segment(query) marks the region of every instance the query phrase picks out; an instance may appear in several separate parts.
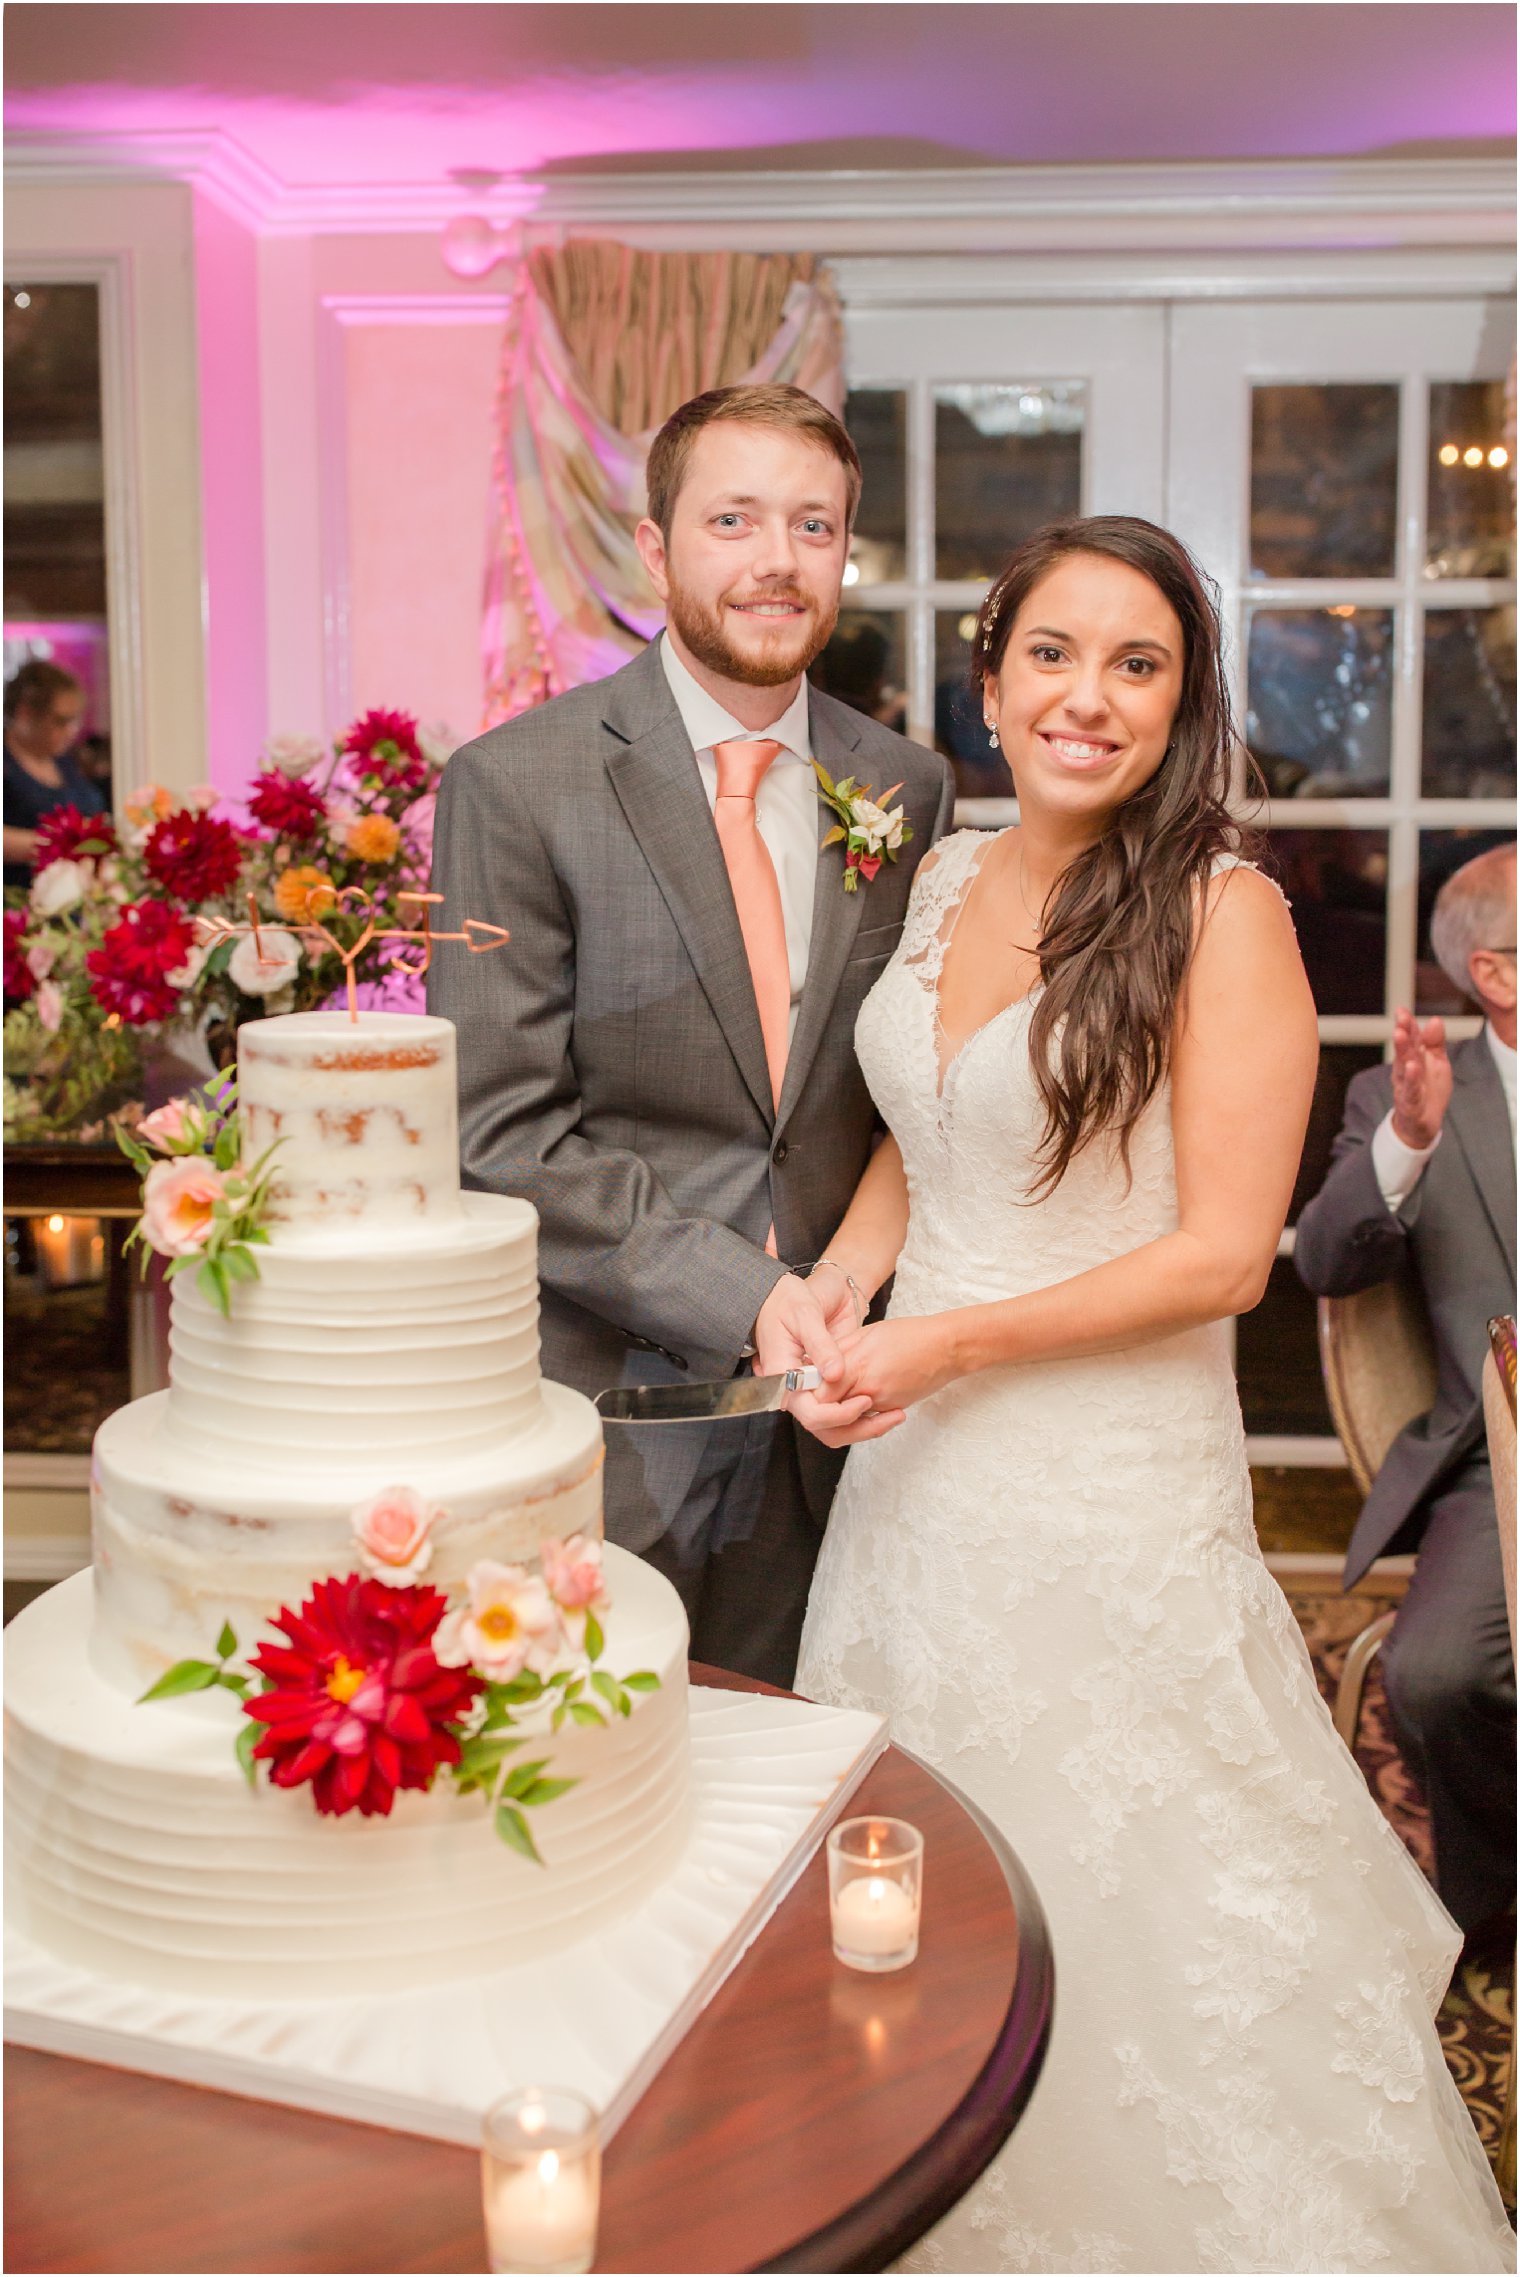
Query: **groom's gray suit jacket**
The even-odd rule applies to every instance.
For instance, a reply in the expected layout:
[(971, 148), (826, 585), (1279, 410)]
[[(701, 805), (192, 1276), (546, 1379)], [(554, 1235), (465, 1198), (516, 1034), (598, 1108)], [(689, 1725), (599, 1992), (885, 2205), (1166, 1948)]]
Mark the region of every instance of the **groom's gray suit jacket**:
[[(778, 1108), (773, 1112), (761, 1027), (729, 881), (699, 771), (654, 645), (609, 680), (579, 688), (482, 736), (452, 757), (438, 797), (433, 886), (445, 895), (444, 928), (471, 916), (509, 926), (511, 945), (485, 956), (444, 949), (429, 972), (429, 1007), (458, 1026), (462, 1161), (466, 1186), (527, 1198), (539, 1212), (544, 1372), (591, 1394), (613, 1385), (727, 1377), (740, 1368), (758, 1310), (785, 1266), (821, 1256), (870, 1157), (876, 1119), (852, 1046), (859, 1006), (897, 944), (915, 864), (949, 824), (954, 792), (944, 760), (815, 690), (809, 696), (814, 754), (833, 779), (849, 774), (881, 793), (898, 782), (914, 840), (855, 893), (844, 892), (841, 848), (819, 853), (809, 965)], [(633, 1550), (649, 1547), (675, 1518), (709, 1434), (687, 1427), (609, 1432), (606, 1504), (608, 1535)], [(808, 1504), (821, 1526), (837, 1474), (837, 1459), (799, 1433)], [(763, 1250), (773, 1221), (781, 1263)], [(833, 818), (820, 804), (820, 841)]]

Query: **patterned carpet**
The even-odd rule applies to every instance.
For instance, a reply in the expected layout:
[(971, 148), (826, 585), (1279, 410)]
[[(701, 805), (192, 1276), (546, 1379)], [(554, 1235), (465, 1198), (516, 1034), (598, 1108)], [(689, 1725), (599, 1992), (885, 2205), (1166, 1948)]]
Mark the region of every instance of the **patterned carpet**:
[[(1491, 2158), (1497, 2147), (1513, 2042), (1514, 1950), (1499, 1968), (1470, 1964), (1459, 1966), (1437, 2021), (1449, 2065)], [(1431, 1871), (1430, 1831), (1423, 1803), (1396, 1747), (1376, 1658), (1367, 1676), (1356, 1755), (1386, 1816), (1426, 1873)], [(1332, 1705), (1349, 1644), (1367, 1623), (1396, 1603), (1396, 1597), (1328, 1592), (1323, 1582), (1280, 1576), (1310, 1648), (1322, 1693)]]

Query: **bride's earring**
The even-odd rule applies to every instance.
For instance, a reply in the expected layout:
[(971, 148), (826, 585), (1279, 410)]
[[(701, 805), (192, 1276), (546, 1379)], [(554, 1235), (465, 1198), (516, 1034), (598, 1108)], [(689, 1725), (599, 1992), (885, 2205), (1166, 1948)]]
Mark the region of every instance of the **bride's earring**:
[(999, 738), (996, 726), (991, 720), (984, 720), (984, 724), (989, 730), (989, 747), (993, 749), (999, 748)]

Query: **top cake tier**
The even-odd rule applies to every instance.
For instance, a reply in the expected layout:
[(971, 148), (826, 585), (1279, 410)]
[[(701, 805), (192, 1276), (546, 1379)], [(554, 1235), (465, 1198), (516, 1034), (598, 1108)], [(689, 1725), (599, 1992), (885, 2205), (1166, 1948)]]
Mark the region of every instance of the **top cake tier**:
[(455, 1220), (460, 1213), (455, 1029), (440, 1018), (400, 1014), (317, 1011), (245, 1023), (238, 1036), (239, 1095), (245, 1159), (252, 1162), (277, 1140), (281, 1143), (271, 1161), (270, 1218), (290, 1226), (374, 1228)]

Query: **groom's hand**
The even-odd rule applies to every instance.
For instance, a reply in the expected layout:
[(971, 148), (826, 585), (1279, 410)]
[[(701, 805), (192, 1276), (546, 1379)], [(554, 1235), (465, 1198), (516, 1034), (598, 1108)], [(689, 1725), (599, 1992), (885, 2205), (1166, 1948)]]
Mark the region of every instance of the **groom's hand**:
[(839, 1335), (854, 1328), (854, 1311), (848, 1288), (842, 1289), (831, 1310), (820, 1300), (829, 1285), (818, 1292), (795, 1274), (788, 1274), (775, 1285), (757, 1317), (753, 1334), (756, 1374), (774, 1375), (807, 1365), (818, 1367), (826, 1389), (841, 1382), (846, 1368), (839, 1346)]

